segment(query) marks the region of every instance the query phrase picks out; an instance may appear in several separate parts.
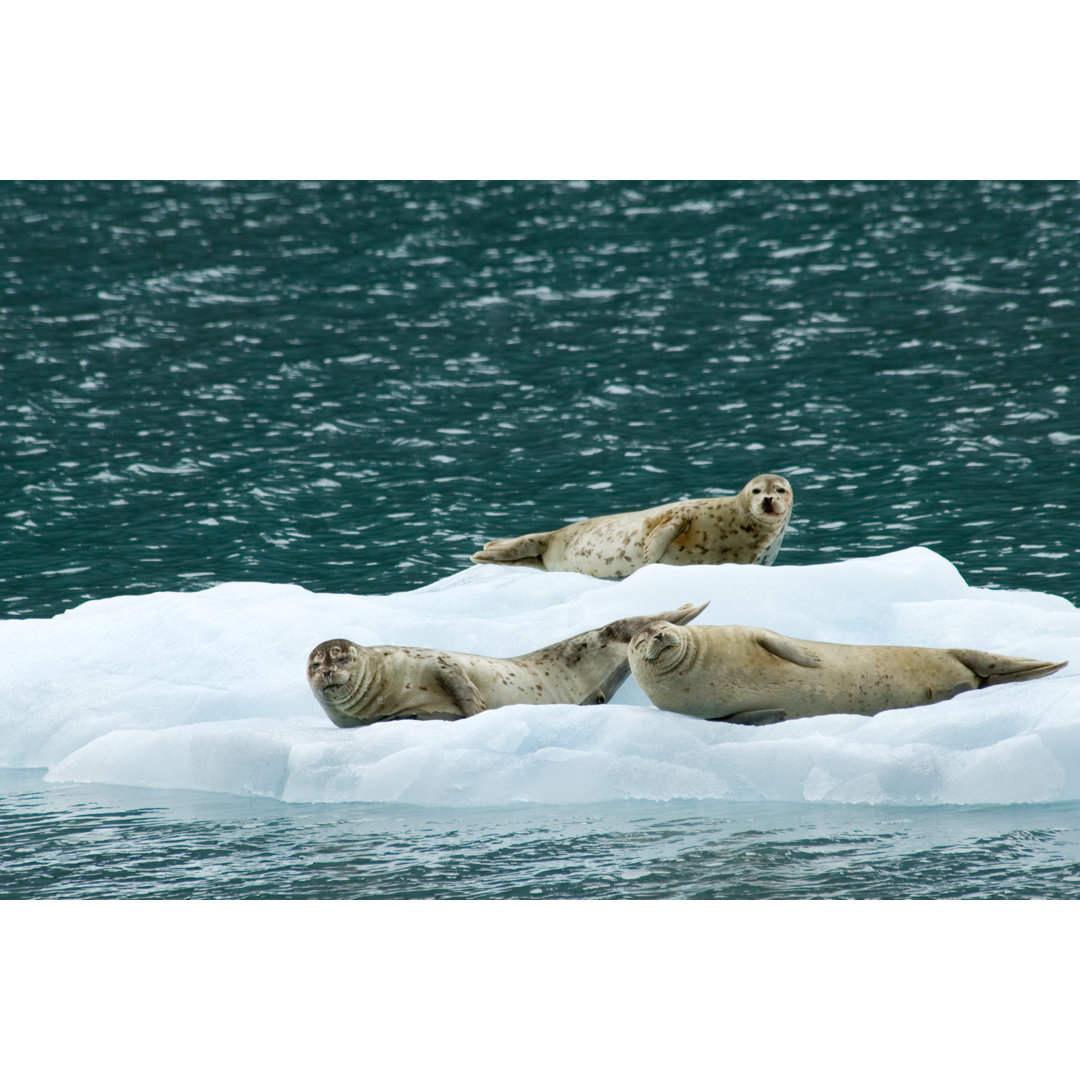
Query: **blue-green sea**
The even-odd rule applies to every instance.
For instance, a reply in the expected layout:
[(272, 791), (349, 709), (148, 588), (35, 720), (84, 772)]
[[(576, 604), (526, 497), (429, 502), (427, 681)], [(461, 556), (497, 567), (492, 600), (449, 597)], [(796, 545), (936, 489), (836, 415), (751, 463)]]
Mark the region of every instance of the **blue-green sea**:
[[(299, 586), (312, 593), (421, 599), (472, 566), (467, 557), (486, 541), (606, 513), (738, 490), (755, 473), (780, 472), (793, 482), (796, 508), (776, 567), (817, 567), (923, 547), (952, 564), (968, 585), (1023, 599), (1029, 589), (1080, 603), (1080, 185), (1074, 182), (400, 182), (11, 182), (0, 184), (0, 617), (28, 642), (91, 601), (155, 603), (229, 584)], [(273, 798), (273, 794), (48, 778), (60, 727), (43, 720), (34, 745), (15, 745), (0, 763), (0, 898), (1074, 898), (1080, 889), (1080, 804), (1068, 798), (959, 805), (858, 801), (799, 802), (649, 795), (647, 785), (579, 801), (573, 782), (553, 801), (515, 796), (486, 805), (453, 804)], [(92, 722), (116, 702), (83, 699), (62, 681), (69, 657), (43, 648), (5, 677), (72, 698), (67, 723)], [(139, 672), (174, 681), (176, 663), (153, 647), (123, 674), (135, 695)], [(109, 638), (108, 607), (92, 633)], [(0, 725), (26, 721), (0, 707)], [(252, 649), (267, 631), (252, 621)], [(212, 631), (191, 634), (213, 650)]]

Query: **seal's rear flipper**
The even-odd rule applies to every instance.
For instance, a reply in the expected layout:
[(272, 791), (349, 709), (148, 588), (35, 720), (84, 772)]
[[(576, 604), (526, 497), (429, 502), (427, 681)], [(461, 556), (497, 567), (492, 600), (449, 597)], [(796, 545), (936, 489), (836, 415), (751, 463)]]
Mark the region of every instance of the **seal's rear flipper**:
[(516, 538), (491, 541), (485, 544), (484, 548), (470, 556), (472, 561), (478, 563), (498, 563), (529, 566), (543, 569), (542, 555), (552, 534), (550, 532), (527, 534)]
[(702, 612), (709, 605), (707, 601), (701, 605), (685, 604), (676, 609), (652, 615), (626, 617), (608, 624), (600, 629), (608, 639), (627, 643), (638, 633), (647, 629), (654, 624), (665, 622), (680, 625), (686, 624)]
[(786, 712), (781, 709), (762, 709), (737, 713), (726, 716), (704, 718), (710, 722), (723, 722), (757, 726), (777, 723), (788, 719)]
[(1065, 667), (1067, 662), (1047, 662), (1031, 659), (999, 655), (977, 650), (959, 649), (949, 649), (951, 654), (980, 678), (980, 688), (1003, 683), (1041, 678)]
[(699, 605), (685, 604), (674, 610), (656, 617), (657, 620), (662, 620), (679, 625), (685, 625), (691, 621), (709, 605), (709, 600)]

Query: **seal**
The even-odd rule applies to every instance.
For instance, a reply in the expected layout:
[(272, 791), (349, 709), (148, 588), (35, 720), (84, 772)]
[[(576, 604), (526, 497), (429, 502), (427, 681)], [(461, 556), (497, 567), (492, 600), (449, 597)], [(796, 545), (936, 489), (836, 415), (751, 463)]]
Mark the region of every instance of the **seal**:
[(307, 673), (312, 692), (329, 717), (338, 727), (354, 727), (403, 718), (455, 720), (509, 704), (597, 704), (607, 702), (628, 676), (627, 643), (641, 630), (662, 620), (667, 625), (679, 625), (695, 617), (708, 605), (685, 605), (660, 615), (627, 617), (521, 656), (506, 659), (432, 649), (386, 645), (363, 647), (345, 639), (331, 639), (316, 646), (309, 655)]
[(744, 724), (769, 724), (787, 719), (835, 713), (874, 714), (885, 710), (917, 706), (945, 700), (963, 692), (1007, 682), (1041, 678), (1067, 665), (967, 649), (943, 649), (907, 646), (860, 646), (811, 641), (787, 637), (767, 629), (737, 625), (684, 627), (660, 622), (639, 632), (630, 642), (628, 653), (632, 674), (651, 701), (660, 708), (708, 719)]
[(623, 579), (643, 566), (655, 563), (674, 565), (733, 563), (771, 565), (777, 556), (791, 513), (793, 498), (791, 485), (781, 476), (767, 473), (751, 479), (737, 495), (673, 502), (641, 510), (590, 518), (551, 531), (531, 533), (511, 539), (490, 541), (470, 558), (477, 563), (504, 563), (557, 571), (574, 571), (600, 578)]

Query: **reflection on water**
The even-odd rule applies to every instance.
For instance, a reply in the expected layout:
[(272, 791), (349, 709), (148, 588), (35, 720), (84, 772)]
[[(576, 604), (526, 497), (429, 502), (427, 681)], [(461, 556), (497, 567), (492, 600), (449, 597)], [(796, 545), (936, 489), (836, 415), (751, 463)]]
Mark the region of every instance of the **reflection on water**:
[(91, 785), (50, 785), (28, 770), (0, 772), (0, 898), (215, 898), (282, 899), (678, 898), (723, 899), (1074, 898), (1080, 885), (1080, 804), (910, 809), (694, 802), (612, 804), (583, 807), (520, 807), (491, 810), (429, 810), (371, 805), (291, 806), (260, 800), (176, 792), (150, 792)]

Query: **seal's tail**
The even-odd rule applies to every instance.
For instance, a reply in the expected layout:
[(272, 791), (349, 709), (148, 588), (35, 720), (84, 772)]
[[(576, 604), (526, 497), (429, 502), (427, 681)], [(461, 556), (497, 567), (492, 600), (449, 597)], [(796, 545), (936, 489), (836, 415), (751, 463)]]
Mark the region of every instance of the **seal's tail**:
[(1014, 657), (967, 649), (953, 649), (949, 652), (980, 678), (980, 688), (1001, 683), (1030, 680), (1044, 677), (1065, 667), (1067, 662), (1050, 662)]
[(530, 534), (511, 539), (491, 541), (485, 544), (484, 548), (470, 556), (472, 561), (478, 563), (497, 563), (544, 568), (541, 557), (552, 534), (550, 531)]

